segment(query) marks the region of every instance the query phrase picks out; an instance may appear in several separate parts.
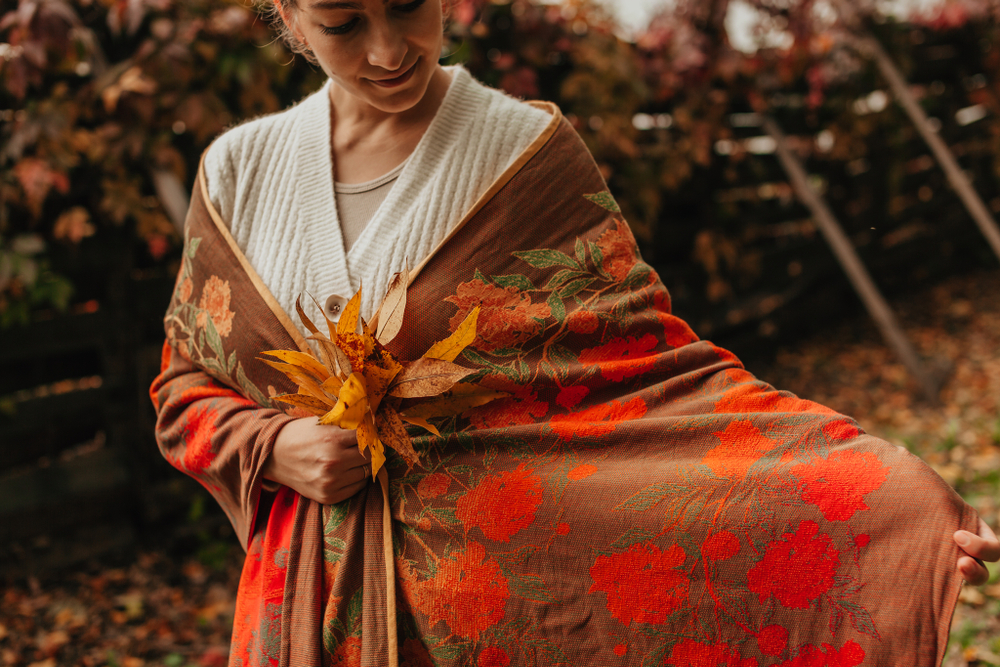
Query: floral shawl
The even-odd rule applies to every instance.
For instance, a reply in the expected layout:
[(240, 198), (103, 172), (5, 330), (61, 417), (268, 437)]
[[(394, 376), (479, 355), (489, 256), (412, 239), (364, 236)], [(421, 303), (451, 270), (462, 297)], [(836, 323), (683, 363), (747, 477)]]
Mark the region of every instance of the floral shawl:
[(480, 305), (478, 337), (458, 360), (483, 384), (506, 391), (510, 396), (438, 423), (441, 437), (413, 432), (421, 463), (412, 468), (390, 454), (386, 478), (346, 502), (324, 507), (289, 490), (262, 491), (261, 467), (280, 428), (295, 416), (269, 398), (296, 388), (258, 359), (262, 350), (309, 348), (243, 256), (211, 205), (200, 177), (188, 218), (184, 262), (168, 312), (162, 372), (150, 390), (159, 415), (156, 434), (165, 458), (213, 492), (248, 550), (236, 610), (230, 665), (670, 665), (677, 667), (939, 665), (961, 582), (951, 532), (976, 529), (976, 514), (918, 458), (862, 432), (854, 420), (756, 380), (732, 354), (698, 338), (671, 310), (667, 290), (639, 256), (631, 233), (584, 145), (552, 106), (553, 122), (411, 277), (403, 331), (389, 347), (401, 359), (415, 359)]

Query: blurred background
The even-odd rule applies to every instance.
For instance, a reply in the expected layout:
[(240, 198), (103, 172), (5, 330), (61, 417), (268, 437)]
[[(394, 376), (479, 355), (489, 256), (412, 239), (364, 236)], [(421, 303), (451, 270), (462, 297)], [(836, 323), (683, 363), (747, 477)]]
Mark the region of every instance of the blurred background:
[[(566, 0), (457, 0), (447, 31), (445, 63), (462, 63), (478, 78), (515, 96), (556, 102), (588, 145), (651, 263), (672, 293), (674, 310), (702, 336), (735, 351), (758, 377), (857, 417), (866, 429), (922, 456), (997, 528), (1000, 466), (1000, 248), (994, 220), (1000, 208), (1000, 0)], [(289, 52), (246, 0), (1, 0), (0, 19), (0, 665), (224, 666), (242, 553), (223, 515), (199, 486), (168, 467), (156, 450), (148, 385), (158, 370), (164, 312), (179, 263), (183, 219), (200, 154), (217, 134), (241, 120), (282, 109), (322, 85), (323, 74)], [(946, 665), (1000, 665), (1000, 583), (963, 591)], [(853, 251), (887, 305), (911, 358), (908, 366), (869, 315), (822, 229), (832, 221)]]

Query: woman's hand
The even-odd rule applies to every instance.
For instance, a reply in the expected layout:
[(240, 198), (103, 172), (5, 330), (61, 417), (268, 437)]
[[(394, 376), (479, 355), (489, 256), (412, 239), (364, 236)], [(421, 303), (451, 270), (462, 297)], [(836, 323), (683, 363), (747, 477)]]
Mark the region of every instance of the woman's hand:
[(369, 461), (358, 450), (355, 431), (342, 429), (336, 426), (320, 425), (314, 417), (307, 417), (290, 422), (279, 431), (270, 456), (263, 466), (263, 477), (287, 486), (304, 496), (323, 504), (335, 504), (353, 496), (366, 486), (370, 477)]
[(995, 534), (980, 517), (979, 522), (978, 536), (965, 530), (956, 531), (953, 537), (956, 543), (967, 555), (959, 558), (957, 566), (960, 573), (966, 582), (972, 585), (981, 585), (988, 581), (990, 574), (986, 567), (976, 560), (995, 562), (1000, 560), (1000, 542)]

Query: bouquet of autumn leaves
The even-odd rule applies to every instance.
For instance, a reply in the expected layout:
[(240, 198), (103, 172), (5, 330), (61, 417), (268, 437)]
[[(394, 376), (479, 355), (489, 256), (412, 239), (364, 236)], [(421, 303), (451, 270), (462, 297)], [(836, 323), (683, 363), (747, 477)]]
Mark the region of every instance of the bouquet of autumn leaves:
[(438, 436), (439, 432), (428, 420), (437, 417), (454, 416), (507, 394), (459, 381), (472, 372), (452, 362), (475, 340), (479, 308), (474, 308), (451, 336), (435, 344), (419, 359), (407, 362), (399, 360), (384, 347), (401, 331), (405, 308), (407, 282), (403, 273), (396, 273), (390, 282), (385, 298), (369, 324), (360, 316), (361, 288), (344, 308), (337, 322), (330, 320), (322, 308), (329, 335), (323, 334), (304, 312), (299, 298), (296, 303), (297, 313), (317, 345), (319, 357), (299, 351), (274, 350), (263, 353), (280, 361), (262, 360), (285, 375), (299, 386), (298, 393), (278, 395), (274, 399), (306, 410), (319, 417), (319, 423), (357, 430), (358, 447), (362, 453), (370, 449), (373, 480), (386, 460), (384, 448), (387, 444), (403, 457), (411, 469), (419, 460), (404, 424), (420, 426)]

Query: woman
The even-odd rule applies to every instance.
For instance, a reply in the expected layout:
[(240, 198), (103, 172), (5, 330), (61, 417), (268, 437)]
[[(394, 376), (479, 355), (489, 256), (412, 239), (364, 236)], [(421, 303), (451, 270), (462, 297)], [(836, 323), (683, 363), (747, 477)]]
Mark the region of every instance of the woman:
[[(207, 151), (188, 219), (185, 258), (167, 318), (163, 370), (152, 387), (160, 446), (167, 460), (205, 485), (226, 509), (248, 553), (239, 592), (230, 662), (234, 664), (410, 664), (922, 665), (940, 663), (961, 578), (982, 584), (988, 573), (974, 558), (998, 559), (1000, 543), (938, 476), (913, 457), (861, 432), (854, 421), (756, 381), (731, 354), (700, 340), (669, 311), (669, 297), (655, 275), (638, 257), (633, 240), (587, 151), (553, 105), (520, 103), (476, 84), (462, 68), (440, 68), (442, 6), (435, 0), (281, 0), (277, 8), (291, 42), (310, 54), (331, 79), (325, 88), (291, 110), (232, 129)], [(412, 264), (404, 328), (389, 349), (401, 359), (415, 359), (480, 306), (477, 338), (460, 360), (476, 380), (510, 396), (438, 424), (442, 436), (413, 438), (421, 463), (411, 470), (396, 456), (387, 461), (389, 484), (369, 485), (370, 463), (357, 450), (355, 435), (282, 410), (270, 397), (297, 388), (256, 358), (266, 349), (309, 349), (304, 326), (289, 316), (301, 291), (320, 296), (329, 316), (364, 283), (362, 316), (372, 316), (392, 274), (403, 269)]]

